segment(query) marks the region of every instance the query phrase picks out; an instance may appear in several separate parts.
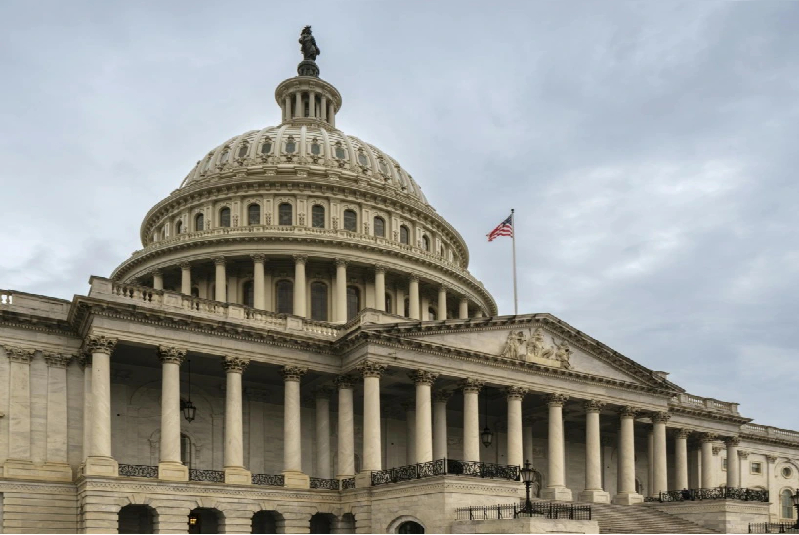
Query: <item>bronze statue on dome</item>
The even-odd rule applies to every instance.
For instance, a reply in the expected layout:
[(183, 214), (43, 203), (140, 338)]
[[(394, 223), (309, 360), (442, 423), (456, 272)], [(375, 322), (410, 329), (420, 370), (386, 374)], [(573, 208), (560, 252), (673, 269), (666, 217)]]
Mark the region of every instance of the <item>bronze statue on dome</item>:
[(301, 47), (301, 51), (305, 60), (315, 61), (316, 57), (321, 54), (320, 50), (316, 44), (315, 39), (312, 34), (311, 26), (307, 24), (302, 31), (299, 40)]

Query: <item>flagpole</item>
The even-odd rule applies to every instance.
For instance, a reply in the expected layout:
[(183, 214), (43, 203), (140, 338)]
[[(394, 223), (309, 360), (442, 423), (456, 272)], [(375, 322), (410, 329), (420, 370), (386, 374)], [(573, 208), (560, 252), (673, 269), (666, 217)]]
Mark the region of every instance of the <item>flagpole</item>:
[(511, 209), (512, 242), (513, 260), (513, 279), (514, 301), (514, 315), (518, 315), (517, 283), (516, 266), (516, 258), (515, 235), (516, 234), (515, 227), (515, 218), (514, 214), (515, 210)]

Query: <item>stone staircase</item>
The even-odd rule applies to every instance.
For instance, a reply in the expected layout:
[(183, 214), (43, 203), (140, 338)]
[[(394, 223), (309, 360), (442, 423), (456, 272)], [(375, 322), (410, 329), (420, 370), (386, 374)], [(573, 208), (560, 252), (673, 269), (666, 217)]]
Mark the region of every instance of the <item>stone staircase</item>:
[(599, 523), (599, 533), (616, 533), (623, 534), (627, 533), (642, 534), (698, 534), (717, 533), (691, 522), (647, 506), (643, 504), (637, 505), (617, 505), (592, 503), (592, 518)]

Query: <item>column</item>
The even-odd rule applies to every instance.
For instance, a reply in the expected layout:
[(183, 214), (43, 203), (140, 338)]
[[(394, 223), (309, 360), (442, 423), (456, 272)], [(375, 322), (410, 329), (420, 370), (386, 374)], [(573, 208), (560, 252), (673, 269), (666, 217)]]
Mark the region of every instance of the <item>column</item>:
[(523, 457), (526, 463), (528, 461), (533, 465), (534, 456), (533, 441), (533, 421), (532, 416), (528, 415), (523, 417), (523, 447), (524, 453)]
[(406, 312), (405, 307), (405, 290), (399, 284), (395, 287), (396, 293), (395, 305), (396, 307), (396, 315), (401, 316), (405, 316)]
[(519, 387), (512, 386), (505, 389), (505, 393), (507, 401), (507, 451), (506, 456), (508, 465), (524, 467), (522, 419), (522, 400), (527, 391), (526, 389)]
[(338, 419), (337, 478), (341, 479), (353, 477), (355, 473), (354, 456), (355, 458), (354, 434), (353, 392), (354, 377), (344, 375), (336, 377), (335, 381), (338, 391)]
[(295, 93), (295, 104), (294, 117), (304, 117), (304, 111), (302, 105), (301, 96), (302, 94), (300, 90)]
[(331, 391), (327, 388), (319, 388), (314, 392), (315, 396), (315, 400), (316, 416), (315, 420), (316, 428), (316, 473), (318, 478), (331, 479), (330, 454), (330, 401)]
[(265, 300), (265, 270), (264, 272), (265, 255), (257, 254), (255, 255), (251, 255), (253, 262), (253, 294), (254, 292), (253, 306), (255, 309), (264, 310), (266, 309)]
[(214, 258), (215, 270), (215, 293), (214, 300), (221, 302), (227, 302), (227, 283), (225, 259), (222, 257), (218, 257)]
[(451, 395), (451, 391), (439, 390), (433, 394), (433, 456), (434, 460), (447, 458), (448, 454), (447, 439), (447, 403)]
[(321, 98), (320, 109), (321, 107), (321, 118), (323, 121), (327, 121), (327, 100), (326, 96), (323, 95)]
[(83, 394), (83, 426), (82, 455), (81, 459), (83, 463), (91, 453), (91, 433), (92, 411), (93, 404), (92, 401), (92, 383), (91, 354), (84, 350), (79, 358), (79, 361), (84, 373)]
[(315, 118), (315, 92), (313, 91), (309, 91), (308, 95), (309, 99), (309, 117), (313, 118), (314, 116)]
[(292, 117), (291, 108), (291, 101), (290, 96), (286, 96), (284, 102), (285, 111), (284, 118), (284, 122), (286, 122), (290, 121)]
[(158, 468), (158, 477), (163, 480), (182, 481), (188, 481), (188, 467), (182, 465), (180, 436), (181, 424), (180, 391), (180, 367), (186, 356), (186, 350), (175, 347), (159, 346), (158, 352), (162, 365), (161, 425), (160, 448), (160, 456)]
[(392, 312), (385, 310), (386, 301), (385, 294), (385, 267), (378, 265), (375, 268), (375, 293), (376, 309), (385, 312)]
[(479, 400), (479, 393), (485, 382), (475, 379), (469, 378), (463, 380), (461, 384), (463, 392), (463, 402), (464, 406), (463, 415), (464, 419), (463, 424), (463, 460), (479, 462), (480, 458)]
[(162, 272), (158, 270), (154, 270), (152, 273), (153, 279), (153, 288), (156, 290), (163, 290), (163, 276)]
[(370, 471), (380, 471), (382, 466), (380, 392), (380, 378), (387, 366), (373, 361), (366, 360), (357, 367), (364, 379), (363, 462), (363, 470), (356, 479), (356, 487), (371, 487)]
[(437, 373), (421, 370), (416, 370), (409, 375), (416, 385), (416, 430), (415, 434), (416, 444), (416, 463), (421, 463), (433, 461), (433, 441), (431, 391), (432, 385), (438, 377)]
[(659, 412), (652, 415), (653, 429), (653, 496), (659, 496), (661, 492), (665, 492), (668, 490), (667, 473), (667, 456), (666, 433), (666, 424), (670, 418), (670, 414), (666, 412)]
[(618, 477), (619, 487), (617, 495), (613, 497), (612, 503), (617, 504), (629, 505), (643, 502), (643, 496), (635, 492), (635, 457), (634, 434), (634, 420), (637, 412), (633, 407), (625, 406), (620, 409), (619, 453), (618, 462)]
[(346, 323), (348, 319), (347, 316), (347, 272), (346, 268), (347, 264), (345, 260), (341, 259), (335, 259), (336, 269), (336, 293), (334, 305), (336, 312), (336, 323)]
[(302, 317), (306, 317), (306, 271), (307, 255), (294, 255), (293, 258), (295, 262), (294, 292), (293, 311), (294, 315)]
[(447, 320), (447, 296), (446, 287), (443, 285), (439, 287), (438, 296), (437, 316), (437, 320)]
[(328, 117), (328, 121), (332, 127), (335, 127), (335, 107), (334, 103), (330, 102), (329, 105)]
[(740, 439), (735, 436), (726, 438), (725, 443), (727, 450), (727, 487), (736, 488), (740, 488), (740, 462), (738, 458), (738, 447), (740, 443)]
[(700, 436), (701, 446), (701, 479), (700, 483), (702, 488), (710, 488), (716, 486), (714, 483), (713, 470), (713, 442), (717, 439), (717, 435), (706, 433)]
[(468, 319), (468, 299), (465, 297), (461, 297), (459, 304), (459, 319)]
[(416, 416), (415, 403), (409, 401), (401, 403), (401, 406), (405, 412), (406, 422), (406, 465), (416, 464)]
[(189, 262), (183, 262), (180, 264), (181, 272), (181, 293), (185, 295), (191, 295), (191, 266)]
[(648, 472), (647, 477), (647, 484), (646, 495), (652, 496), (654, 492), (654, 444), (653, 431), (651, 428), (647, 434), (647, 468)]
[(300, 395), (300, 379), (307, 372), (307, 368), (292, 366), (285, 366), (281, 369), (284, 380), (284, 466), (283, 473), (285, 479), (284, 486), (291, 488), (310, 488), (310, 478), (302, 472), (301, 400)]
[(690, 432), (684, 429), (680, 429), (676, 431), (675, 440), (675, 490), (682, 490), (689, 488), (688, 475), (688, 458), (687, 439)]
[(563, 406), (569, 397), (562, 394), (550, 394), (547, 398), (547, 404), (549, 408), (548, 421), (548, 464), (549, 482), (546, 489), (542, 491), (541, 498), (563, 501), (572, 501), (572, 496), (571, 490), (565, 486), (565, 454), (564, 433), (562, 411)]
[(224, 461), (225, 483), (246, 484), (251, 484), (251, 473), (244, 468), (243, 461), (243, 430), (242, 383), (242, 374), (249, 363), (249, 359), (230, 356), (225, 356), (223, 363), (226, 374), (225, 432)]
[(608, 493), (603, 490), (602, 483), (601, 443), (600, 430), (600, 413), (605, 404), (598, 401), (590, 400), (585, 402), (584, 406), (586, 413), (586, 460), (585, 489), (580, 495), (580, 501), (599, 503), (609, 503), (610, 499)]
[(420, 296), (419, 317), (422, 321), (430, 321), (429, 314), (429, 309), (430, 307), (428, 298), (425, 296)]
[(112, 458), (111, 445), (111, 415), (110, 356), (118, 340), (101, 336), (90, 336), (87, 342), (88, 351), (92, 354), (92, 397), (90, 454), (85, 463), (83, 475), (118, 476), (118, 463)]
[(419, 284), (419, 279), (415, 276), (411, 276), (409, 280), (409, 309), (408, 314), (410, 318), (418, 320), (420, 319)]
[[(8, 459), (5, 464), (4, 476), (13, 476), (16, 471), (22, 472), (28, 464), (31, 469), (31, 410), (30, 387), (30, 362), (34, 355), (34, 350), (8, 346), (3, 346), (9, 361), (9, 374), (8, 379), (9, 391), (8, 438), (9, 444)], [(10, 470), (9, 462), (13, 462), (14, 472)]]

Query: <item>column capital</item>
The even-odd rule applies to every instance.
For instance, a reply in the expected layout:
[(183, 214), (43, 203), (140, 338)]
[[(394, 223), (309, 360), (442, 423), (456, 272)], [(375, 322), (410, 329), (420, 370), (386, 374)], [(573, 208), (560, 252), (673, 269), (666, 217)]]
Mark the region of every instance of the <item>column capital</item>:
[(13, 346), (3, 346), (4, 349), (8, 357), (11, 362), (28, 363), (30, 362), (34, 355), (35, 350), (29, 349), (21, 348)]
[(266, 255), (262, 254), (254, 254), (250, 255), (251, 258), (254, 263), (264, 263), (266, 259)]
[(505, 396), (509, 400), (522, 400), (527, 393), (529, 391), (525, 388), (517, 386), (509, 386), (504, 389)]
[(224, 265), (226, 264), (226, 260), (225, 257), (215, 257), (213, 260), (214, 264), (217, 265)]
[(682, 439), (687, 439), (692, 432), (690, 430), (682, 428), (680, 428), (676, 430), (676, 437)]
[(375, 264), (374, 269), (375, 273), (385, 273), (387, 269), (386, 266), (385, 266), (381, 264)]
[(59, 368), (66, 368), (70, 361), (72, 357), (70, 355), (66, 355), (46, 352), (42, 354), (48, 367)]
[(245, 370), (249, 363), (249, 359), (245, 358), (230, 356), (225, 356), (223, 362), (223, 367), (227, 373), (241, 373)]
[(739, 458), (744, 459), (748, 459), (749, 455), (749, 451), (743, 450), (738, 450), (738, 452), (737, 453)]
[(336, 258), (334, 261), (335, 264), (337, 268), (340, 267), (346, 267), (348, 262), (345, 260), (340, 258)]
[(474, 378), (465, 378), (460, 383), (460, 388), (466, 393), (479, 393), (484, 385), (484, 381)]
[(437, 390), (432, 394), (432, 398), (433, 402), (443, 403), (447, 403), (451, 396), (452, 396), (453, 392), (449, 390)]
[(356, 378), (350, 375), (340, 375), (335, 377), (333, 381), (336, 386), (339, 390), (344, 389), (353, 389), (356, 381)]
[(629, 406), (623, 406), (618, 409), (618, 412), (621, 418), (630, 418), (634, 419), (637, 415), (639, 411), (635, 407)]
[(372, 361), (367, 360), (360, 363), (356, 368), (361, 375), (365, 378), (370, 377), (375, 377), (379, 378), (388, 366)]
[(777, 461), (778, 457), (773, 455), (766, 455), (766, 459), (768, 463), (774, 463)]
[(316, 388), (312, 391), (315, 398), (330, 399), (333, 393), (333, 391), (330, 387), (324, 386)]
[(91, 365), (91, 354), (86, 351), (79, 351), (73, 355), (73, 356), (83, 371), (87, 366)]
[(594, 400), (586, 400), (584, 403), (584, 408), (587, 413), (599, 413), (603, 409), (606, 404), (605, 402)]
[(719, 437), (715, 434), (711, 433), (702, 433), (699, 437), (700, 442), (703, 443), (711, 443), (717, 440), (718, 438)]
[(170, 346), (158, 346), (158, 354), (162, 363), (171, 363), (180, 366), (185, 359), (187, 351), (186, 349)]
[(153, 269), (148, 272), (148, 275), (153, 276), (162, 276), (163, 274), (162, 270), (158, 269)]
[(294, 381), (299, 382), (302, 376), (307, 373), (307, 368), (303, 367), (293, 366), (284, 366), (281, 371), (281, 375), (282, 374), (285, 382)]
[(450, 288), (450, 287), (445, 284), (440, 284), (438, 288), (438, 291), (441, 292), (446, 292), (451, 289)]
[(408, 276), (408, 281), (412, 283), (413, 282), (419, 283), (420, 278), (418, 275), (412, 274)]
[(96, 336), (92, 335), (87, 338), (86, 343), (89, 352), (105, 354), (110, 356), (116, 345), (118, 340), (114, 338), (110, 338), (103, 336)]
[(186, 270), (191, 268), (191, 263), (187, 261), (183, 261), (178, 264), (179, 266), (182, 270)]
[(546, 402), (548, 406), (560, 406), (562, 407), (569, 398), (569, 396), (564, 394), (556, 393), (552, 393), (546, 396)]
[(726, 438), (725, 439), (725, 445), (729, 447), (735, 447), (739, 446), (740, 442), (740, 438), (737, 436), (731, 436)]
[(712, 448), (712, 453), (715, 457), (716, 456), (725, 448), (720, 447), (722, 446), (714, 445)]
[(414, 370), (407, 375), (413, 380), (415, 385), (426, 385), (431, 386), (435, 381), (439, 375), (438, 373), (431, 372), (423, 370)]
[(651, 419), (653, 423), (661, 423), (665, 424), (670, 420), (671, 414), (667, 412), (655, 412), (651, 414)]
[(461, 303), (465, 303), (464, 302), (468, 304), (469, 299), (468, 298), (467, 296), (460, 296), (460, 298), (459, 298)]
[(292, 256), (296, 264), (306, 264), (308, 259), (308, 255), (300, 254), (296, 254)]

